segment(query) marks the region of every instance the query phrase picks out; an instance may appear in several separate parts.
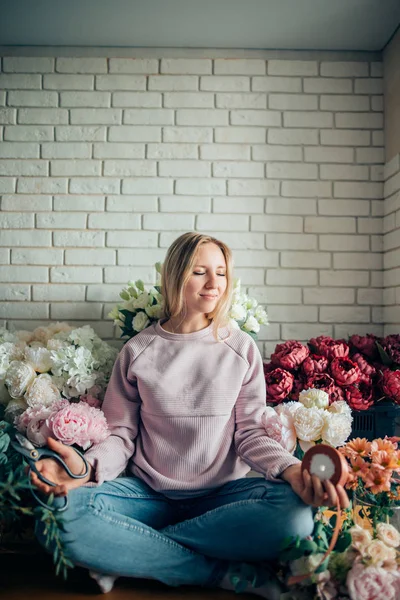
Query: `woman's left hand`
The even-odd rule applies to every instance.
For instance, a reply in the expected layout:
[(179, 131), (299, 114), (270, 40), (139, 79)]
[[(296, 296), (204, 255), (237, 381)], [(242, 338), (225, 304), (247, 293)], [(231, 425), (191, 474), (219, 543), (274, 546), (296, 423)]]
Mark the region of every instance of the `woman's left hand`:
[(330, 480), (320, 480), (317, 476), (311, 475), (306, 469), (302, 472), (300, 463), (289, 467), (281, 474), (281, 478), (288, 482), (291, 486), (294, 492), (302, 499), (305, 504), (315, 507), (323, 506), (336, 507), (338, 502), (342, 509), (347, 508), (350, 502), (347, 494), (343, 486), (339, 485), (334, 486)]

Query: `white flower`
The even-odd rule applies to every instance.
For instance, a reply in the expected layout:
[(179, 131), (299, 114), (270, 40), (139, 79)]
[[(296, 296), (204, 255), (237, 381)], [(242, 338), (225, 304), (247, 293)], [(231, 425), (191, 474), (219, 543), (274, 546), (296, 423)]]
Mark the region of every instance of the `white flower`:
[(247, 315), (247, 311), (246, 308), (241, 305), (237, 303), (233, 304), (232, 305), (229, 314), (230, 318), (234, 319), (237, 321), (244, 321)]
[(294, 416), (294, 423), (298, 438), (305, 441), (315, 441), (321, 438), (322, 429), (324, 424), (323, 410), (315, 408), (307, 408), (303, 406), (297, 409)]
[(268, 325), (268, 318), (267, 313), (263, 307), (259, 305), (256, 309), (254, 315), (255, 319), (256, 318), (260, 325)]
[(395, 548), (387, 546), (382, 540), (378, 539), (374, 539), (365, 550), (365, 556), (370, 558), (370, 563), (375, 566), (381, 567), (385, 561), (393, 561), (396, 557), (396, 552)]
[(15, 343), (9, 342), (4, 342), (0, 344), (0, 380), (4, 378), (9, 367), (11, 362), (15, 360), (21, 360), (23, 357), (23, 353), (20, 346)]
[(258, 306), (258, 301), (254, 298), (248, 297), (246, 303), (246, 308), (249, 310), (254, 311)]
[(9, 402), (5, 410), (5, 414), (4, 415), (6, 420), (10, 423), (14, 423), (16, 418), (24, 412), (27, 408), (27, 404), (23, 398), (14, 399)]
[(327, 443), (335, 447), (344, 445), (351, 433), (351, 424), (352, 420), (346, 413), (331, 413), (328, 411), (324, 411), (324, 425), (322, 431), (322, 440)]
[(132, 326), (135, 331), (139, 332), (146, 328), (150, 323), (150, 321), (146, 313), (141, 311), (137, 313), (132, 322)]
[(290, 562), (290, 570), (293, 575), (304, 575), (310, 573), (312, 573), (321, 562), (324, 556), (324, 553), (316, 553), (309, 556), (304, 556), (300, 558)]
[(27, 361), (32, 365), (36, 372), (43, 373), (50, 371), (52, 366), (51, 355), (49, 351), (45, 347), (31, 346), (27, 346), (25, 349), (24, 354)]
[(46, 346), (48, 341), (52, 336), (53, 338), (53, 333), (49, 328), (45, 327), (37, 327), (33, 332), (33, 340), (37, 342), (39, 342), (45, 346)]
[(119, 311), (119, 307), (118, 305), (114, 307), (113, 308), (108, 314), (108, 317), (112, 319), (114, 321), (119, 320), (121, 317), (122, 316)]
[(395, 527), (387, 523), (381, 522), (376, 525), (377, 537), (388, 546), (395, 548), (400, 545), (400, 534)]
[(308, 388), (310, 389), (302, 390), (299, 394), (299, 400), (305, 407), (310, 408), (317, 408), (324, 409), (329, 406), (329, 395), (323, 390), (318, 389), (314, 388)]
[(134, 300), (133, 304), (133, 308), (136, 309), (143, 309), (149, 304), (150, 298), (149, 294), (146, 292), (142, 292), (138, 297), (138, 298)]
[(369, 530), (365, 529), (358, 525), (355, 525), (348, 530), (351, 536), (352, 542), (352, 546), (362, 554), (364, 553), (366, 549), (369, 545), (372, 540), (371, 534)]
[(240, 330), (240, 327), (238, 323), (235, 319), (230, 319), (229, 324), (230, 322), (230, 324), (233, 329), (237, 329)]
[(76, 374), (70, 377), (66, 382), (61, 392), (68, 398), (76, 398), (85, 393), (96, 383), (97, 375), (94, 371), (94, 373), (84, 375), (80, 374)]
[(12, 361), (8, 369), (4, 380), (11, 397), (15, 399), (22, 397), (26, 390), (36, 377), (36, 373), (33, 367), (28, 363), (20, 361)]
[(297, 442), (297, 436), (294, 424), (293, 416), (297, 408), (292, 405), (299, 404), (294, 402), (290, 402), (286, 404), (282, 404), (275, 408), (270, 407), (266, 407), (261, 420), (264, 428), (268, 436), (279, 442), (287, 451), (293, 454), (296, 448)]
[(160, 304), (156, 304), (151, 306), (146, 306), (145, 311), (148, 316), (152, 319), (156, 319), (156, 320), (160, 319), (162, 310), (162, 306)]
[(346, 414), (351, 420), (352, 421), (353, 420), (352, 416), (352, 412), (350, 407), (347, 403), (347, 402), (341, 400), (339, 401), (335, 401), (330, 405), (328, 409), (330, 413)]
[(57, 387), (52, 381), (52, 377), (46, 373), (38, 376), (32, 383), (25, 394), (25, 399), (30, 408), (38, 405), (43, 406), (50, 406), (57, 400), (61, 399), (61, 396)]
[(18, 337), (4, 327), (0, 327), (0, 344), (7, 342), (14, 343), (18, 342)]
[(95, 332), (89, 325), (85, 325), (85, 326), (72, 330), (69, 334), (67, 339), (77, 345), (86, 347), (89, 350), (91, 350), (93, 345), (93, 340), (97, 337)]
[(253, 316), (249, 316), (246, 321), (243, 325), (243, 329), (246, 331), (251, 332), (258, 333), (260, 329), (260, 326), (257, 320)]

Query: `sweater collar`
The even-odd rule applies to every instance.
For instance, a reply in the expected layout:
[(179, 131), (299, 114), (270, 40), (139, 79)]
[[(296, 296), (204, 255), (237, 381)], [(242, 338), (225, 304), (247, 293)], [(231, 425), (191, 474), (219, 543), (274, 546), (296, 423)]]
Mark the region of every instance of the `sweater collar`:
[(169, 340), (182, 341), (187, 341), (196, 340), (204, 337), (208, 335), (212, 332), (213, 327), (213, 323), (211, 321), (210, 325), (203, 329), (190, 333), (182, 334), (184, 333), (175, 333), (169, 332), (165, 330), (160, 325), (168, 320), (167, 319), (163, 319), (158, 321), (155, 325), (155, 330), (159, 336)]

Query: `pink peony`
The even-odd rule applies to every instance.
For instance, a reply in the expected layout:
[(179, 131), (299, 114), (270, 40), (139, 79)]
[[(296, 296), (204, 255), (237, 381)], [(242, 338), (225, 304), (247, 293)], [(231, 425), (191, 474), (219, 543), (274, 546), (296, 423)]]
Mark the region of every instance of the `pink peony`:
[(80, 401), (84, 402), (91, 406), (95, 408), (100, 408), (102, 404), (101, 400), (89, 394), (85, 394), (80, 397)]
[(400, 405), (400, 370), (392, 371), (386, 368), (382, 373), (381, 381), (381, 385), (383, 393), (391, 400)]
[(319, 336), (319, 337), (310, 339), (309, 345), (312, 349), (313, 353), (324, 356), (331, 360), (337, 357), (347, 357), (349, 353), (349, 347), (345, 340), (339, 339), (340, 340), (335, 340), (330, 337), (326, 336)]
[(365, 567), (360, 563), (356, 563), (348, 573), (346, 583), (351, 600), (398, 600), (396, 589), (397, 585), (396, 576), (391, 572), (379, 567)]
[(51, 415), (48, 420), (48, 424), (53, 433), (54, 437), (67, 445), (71, 445), (76, 444), (85, 450), (93, 443), (99, 443), (108, 437), (109, 433), (107, 423), (104, 414), (98, 409), (90, 406), (83, 401), (78, 403), (70, 403), (59, 411)]
[(21, 432), (25, 434), (28, 439), (36, 446), (45, 446), (48, 437), (54, 437), (52, 432), (48, 424), (49, 417), (62, 408), (69, 405), (68, 401), (64, 399), (54, 402), (51, 406), (37, 405), (32, 407), (28, 407), (15, 421), (16, 428)]
[(357, 382), (360, 378), (360, 370), (357, 364), (348, 358), (344, 357), (338, 357), (333, 359), (330, 366), (330, 371), (336, 383), (341, 386), (348, 386)]
[(352, 385), (345, 388), (344, 392), (346, 401), (351, 408), (358, 411), (362, 410), (366, 410), (370, 408), (374, 403), (373, 395), (373, 391), (372, 387), (367, 384), (361, 381), (357, 386)]
[(267, 401), (278, 404), (288, 397), (293, 387), (294, 377), (290, 372), (280, 368), (275, 368), (275, 369), (268, 371), (265, 376), (267, 391)]
[(360, 336), (355, 334), (350, 337), (349, 342), (353, 352), (358, 352), (365, 356), (371, 360), (376, 360), (379, 356), (376, 344), (377, 340), (379, 343), (379, 338), (372, 334), (368, 334), (365, 336)]
[(266, 407), (265, 411), (262, 416), (262, 424), (268, 436), (276, 441), (284, 447), (289, 453), (294, 453), (297, 443), (297, 436), (293, 421), (293, 417), (295, 410), (295, 403), (282, 403), (275, 409), (271, 407)]
[(310, 377), (315, 374), (320, 373), (326, 372), (328, 365), (328, 361), (327, 357), (320, 355), (314, 354), (309, 355), (304, 361), (301, 366), (301, 370), (303, 374), (306, 378)]
[(294, 340), (289, 340), (282, 344), (278, 344), (275, 349), (275, 351), (271, 356), (271, 362), (277, 366), (286, 369), (293, 370), (299, 367), (309, 354), (308, 348), (299, 342)]

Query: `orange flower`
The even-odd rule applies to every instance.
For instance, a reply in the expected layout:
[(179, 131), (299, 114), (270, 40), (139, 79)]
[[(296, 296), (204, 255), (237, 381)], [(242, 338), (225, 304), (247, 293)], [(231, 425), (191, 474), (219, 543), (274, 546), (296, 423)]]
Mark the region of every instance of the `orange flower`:
[(367, 473), (360, 472), (361, 477), (363, 478), (365, 487), (370, 489), (371, 493), (376, 494), (385, 491), (390, 493), (391, 476), (391, 472), (383, 470), (376, 466), (372, 466)]
[(350, 458), (350, 461), (353, 473), (359, 476), (360, 476), (361, 472), (366, 473), (369, 469), (369, 464), (365, 462), (363, 458), (360, 456), (355, 456)]
[(371, 450), (371, 443), (365, 438), (354, 438), (344, 446), (344, 451), (345, 455), (349, 457), (349, 458), (357, 456), (363, 457), (368, 455)]
[(385, 451), (389, 453), (393, 453), (396, 449), (396, 446), (387, 438), (381, 439), (383, 438), (377, 438), (371, 442), (371, 451), (374, 452), (381, 451)]
[(394, 453), (390, 453), (386, 451), (374, 451), (371, 456), (373, 465), (381, 469), (387, 469), (391, 471), (399, 467), (398, 461), (395, 451)]

